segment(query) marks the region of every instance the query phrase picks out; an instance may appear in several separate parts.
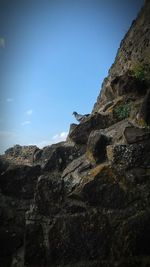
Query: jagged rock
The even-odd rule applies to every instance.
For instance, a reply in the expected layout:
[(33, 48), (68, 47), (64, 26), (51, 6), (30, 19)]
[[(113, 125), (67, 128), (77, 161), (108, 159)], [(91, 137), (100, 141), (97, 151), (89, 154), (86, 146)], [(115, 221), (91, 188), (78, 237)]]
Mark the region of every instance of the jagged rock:
[[(71, 267), (95, 267), (99, 266), (106, 267), (145, 267), (150, 266), (150, 233), (149, 229), (150, 217), (150, 149), (149, 130), (136, 128), (136, 120), (143, 118), (148, 125), (149, 121), (149, 90), (143, 102), (144, 95), (139, 94), (141, 82), (136, 85), (135, 79), (126, 74), (131, 70), (134, 63), (143, 62), (148, 58), (150, 39), (150, 11), (150, 1), (148, 0), (136, 21), (133, 22), (132, 26), (121, 43), (115, 62), (111, 68), (108, 76), (104, 81), (101, 92), (92, 114), (78, 125), (71, 125), (70, 131), (67, 141), (40, 149), (36, 148), (26, 150), (19, 146), (7, 152), (4, 156), (0, 157), (1, 174), (0, 183), (1, 188), (0, 195), (0, 265), (6, 267), (44, 267), (48, 266)], [(130, 104), (131, 111), (121, 115), (121, 105)], [(88, 147), (90, 149), (94, 162), (88, 159)], [(111, 140), (111, 145), (103, 144), (105, 137)], [(103, 151), (103, 158), (99, 158), (99, 151), (102, 145)], [(105, 145), (107, 152), (107, 157), (104, 162), (100, 163), (105, 156)], [(36, 167), (20, 166), (21, 161), (24, 164)], [(119, 112), (114, 112), (116, 108), (120, 108)], [(143, 103), (140, 110), (141, 101)]]
[(37, 152), (34, 156), (34, 164), (40, 164), (42, 168), (43, 171), (47, 171), (56, 170), (61, 171), (75, 158), (79, 156), (82, 152), (78, 147), (73, 144), (64, 142), (62, 142), (49, 146), (48, 146)]
[(145, 81), (141, 81), (132, 76), (131, 76), (129, 72), (127, 72), (120, 76), (116, 76), (111, 82), (110, 86), (111, 86), (114, 93), (114, 96), (119, 96), (131, 94), (134, 95), (138, 94), (140, 95), (144, 95), (146, 93), (147, 87), (147, 83), (146, 85)]
[(74, 124), (70, 124), (70, 126), (69, 133), (67, 137), (67, 141), (71, 141), (69, 137), (72, 132), (77, 126), (79, 124), (72, 123)]
[(42, 226), (38, 223), (34, 224), (32, 224), (26, 225), (25, 250), (26, 251), (24, 259), (25, 266), (43, 266), (43, 267), (47, 266), (46, 257), (46, 252), (44, 238)]
[(5, 170), (0, 177), (0, 234), (1, 238), (0, 245), (0, 265), (5, 267), (6, 266), (11, 266), (12, 259), (14, 254), (23, 247), (25, 228), (24, 230), (25, 224), (25, 212), (28, 210), (32, 200), (33, 200), (35, 187), (40, 170), (39, 166), (34, 167), (26, 166), (15, 166), (13, 165)]
[(149, 89), (146, 95), (140, 108), (138, 116), (139, 124), (141, 124), (143, 127), (143, 124), (147, 123), (145, 124), (150, 125), (150, 89)]
[(88, 212), (79, 214), (63, 216), (57, 218), (53, 226), (49, 232), (49, 242), (51, 249), (51, 262), (55, 265), (59, 264), (62, 265), (68, 264), (70, 265), (77, 262), (81, 260), (84, 261), (93, 260), (99, 258), (105, 258), (109, 253), (109, 249), (107, 245), (110, 239), (108, 222), (106, 216), (99, 212), (90, 211)]
[(111, 142), (111, 138), (109, 138), (105, 135), (99, 130), (96, 130), (91, 132), (89, 138), (88, 137), (87, 149), (86, 154), (89, 160), (91, 160), (91, 162), (96, 163), (102, 162), (106, 160), (106, 146)]
[(52, 173), (48, 175), (45, 174), (39, 177), (36, 188), (35, 192), (34, 201), (34, 205), (39, 214), (43, 215), (47, 215), (51, 216), (59, 212), (61, 208), (64, 196), (64, 183), (59, 174), (53, 173), (52, 175)]
[(99, 113), (96, 113), (91, 116), (82, 123), (81, 123), (75, 128), (74, 129), (69, 135), (70, 140), (71, 140), (78, 144), (86, 144), (89, 136), (92, 130), (101, 129), (107, 128), (108, 127), (114, 123), (113, 119), (111, 115), (103, 115)]
[(33, 156), (35, 152), (36, 151), (40, 149), (36, 146), (25, 146), (15, 145), (15, 146), (10, 148), (5, 151), (5, 158), (8, 160), (10, 160), (16, 164), (20, 165), (21, 164), (28, 165), (32, 165), (33, 163)]
[(35, 186), (37, 181), (37, 178), (40, 174), (40, 167), (38, 166), (33, 167), (27, 166), (14, 166), (9, 169), (6, 170), (6, 172), (2, 173), (0, 177), (0, 186), (2, 194), (17, 198), (28, 199), (29, 199), (33, 198)]
[(125, 169), (135, 167), (150, 167), (150, 142), (144, 142), (144, 143), (125, 145), (111, 145), (107, 146), (107, 156), (109, 161), (117, 168), (121, 168)]
[(126, 127), (124, 131), (124, 136), (128, 144), (136, 143), (144, 140), (150, 139), (150, 131), (147, 129), (135, 127)]
[(79, 185), (83, 177), (91, 167), (91, 163), (89, 161), (86, 157), (85, 155), (84, 155), (80, 157), (71, 162), (63, 172), (62, 175), (62, 179), (64, 180), (65, 188), (66, 188), (68, 193), (72, 192), (76, 187), (78, 185)]
[(10, 163), (5, 159), (1, 156), (0, 157), (0, 174), (4, 172), (5, 170), (6, 172), (6, 170), (10, 165)]
[(104, 79), (100, 93), (95, 104), (93, 108), (93, 113), (98, 111), (101, 107), (109, 101), (112, 101), (116, 96), (116, 92), (114, 92), (110, 84), (114, 79), (115, 77), (124, 75), (125, 73), (131, 69), (133, 65), (138, 63), (139, 62), (143, 62), (148, 59), (150, 44), (150, 22), (149, 15), (150, 5), (149, 1), (145, 1), (145, 5), (144, 6), (141, 10), (136, 20), (134, 20), (130, 28), (121, 42), (120, 47), (118, 50), (115, 60), (109, 71), (108, 77)]
[(96, 169), (96, 174), (94, 174), (94, 170), (90, 171), (95, 175), (91, 175), (91, 180), (85, 184), (82, 190), (82, 193), (84, 197), (89, 204), (93, 206), (99, 206), (103, 208), (112, 209), (119, 209), (125, 207), (129, 201), (130, 197), (129, 196), (123, 189), (116, 180), (115, 174), (109, 165), (105, 165), (101, 168), (100, 168), (98, 174)]

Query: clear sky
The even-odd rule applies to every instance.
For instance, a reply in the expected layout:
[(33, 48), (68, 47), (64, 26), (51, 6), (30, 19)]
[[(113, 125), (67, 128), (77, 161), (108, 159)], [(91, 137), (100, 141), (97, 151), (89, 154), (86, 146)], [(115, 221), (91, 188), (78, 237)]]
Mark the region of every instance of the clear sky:
[(123, 1), (117, 0), (0, 0), (0, 112), (0, 154), (9, 147), (18, 144), (24, 145), (35, 144), (41, 147), (65, 139), (67, 133), (69, 129), (70, 124), (75, 122), (71, 112), (75, 111), (82, 113), (90, 113), (92, 109), (100, 90), (101, 84), (109, 69), (114, 60), (120, 42), (143, 4), (143, 0), (127, 0)]

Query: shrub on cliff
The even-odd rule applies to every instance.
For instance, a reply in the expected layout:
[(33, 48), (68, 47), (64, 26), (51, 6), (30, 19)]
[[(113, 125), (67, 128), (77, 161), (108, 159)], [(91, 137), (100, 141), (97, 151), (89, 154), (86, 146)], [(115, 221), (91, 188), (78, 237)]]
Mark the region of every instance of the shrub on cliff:
[(113, 111), (113, 113), (114, 117), (121, 120), (126, 118), (130, 116), (129, 115), (131, 110), (131, 103), (124, 103), (120, 104), (121, 105), (115, 107)]

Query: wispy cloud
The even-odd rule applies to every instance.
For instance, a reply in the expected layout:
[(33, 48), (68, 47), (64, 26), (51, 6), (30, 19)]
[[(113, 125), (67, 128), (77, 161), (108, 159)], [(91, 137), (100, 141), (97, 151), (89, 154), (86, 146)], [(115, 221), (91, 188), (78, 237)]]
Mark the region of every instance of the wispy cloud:
[(36, 144), (39, 148), (43, 148), (43, 147), (57, 143), (63, 141), (65, 141), (68, 134), (68, 132), (62, 132), (59, 134), (57, 134), (52, 137), (52, 139), (48, 140), (43, 140), (39, 142), (36, 143)]
[(29, 120), (22, 122), (21, 125), (24, 126), (32, 123), (30, 122), (32, 121), (27, 121)]
[(13, 102), (15, 100), (12, 98), (8, 98), (7, 97), (6, 102)]
[(32, 115), (33, 111), (34, 110), (30, 109), (26, 111), (27, 116), (28, 115)]
[(52, 137), (52, 139), (55, 143), (63, 141), (65, 141), (67, 137), (68, 133), (69, 132), (62, 132), (59, 134), (57, 134)]
[(52, 141), (48, 140), (43, 140), (37, 143), (36, 144), (37, 147), (42, 148), (44, 147), (52, 144)]

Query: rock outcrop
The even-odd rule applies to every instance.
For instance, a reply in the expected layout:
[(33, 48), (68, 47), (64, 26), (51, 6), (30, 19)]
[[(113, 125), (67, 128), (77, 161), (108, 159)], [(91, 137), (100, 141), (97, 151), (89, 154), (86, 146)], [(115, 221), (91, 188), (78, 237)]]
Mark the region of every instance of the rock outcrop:
[(92, 113), (78, 124), (72, 124), (66, 141), (40, 149), (35, 146), (23, 147), (18, 145), (9, 149), (0, 158), (0, 266), (7, 267), (93, 267), (146, 267), (150, 266), (150, 136), (150, 113), (149, 108), (150, 96), (149, 67), (146, 54), (150, 51), (150, 1), (147, 0), (138, 17), (133, 23), (121, 44), (114, 63), (109, 72), (108, 76), (104, 81), (100, 95), (95, 105)]

